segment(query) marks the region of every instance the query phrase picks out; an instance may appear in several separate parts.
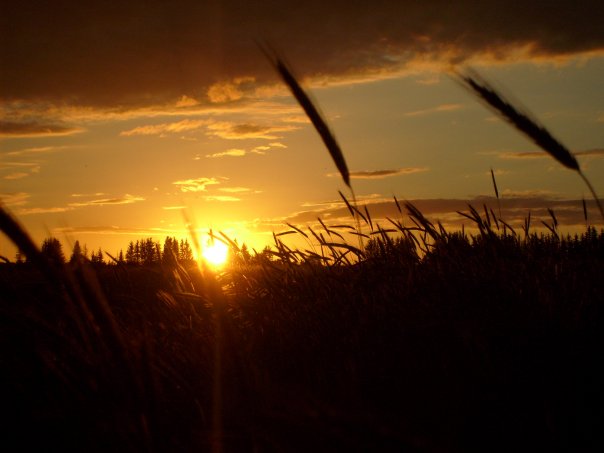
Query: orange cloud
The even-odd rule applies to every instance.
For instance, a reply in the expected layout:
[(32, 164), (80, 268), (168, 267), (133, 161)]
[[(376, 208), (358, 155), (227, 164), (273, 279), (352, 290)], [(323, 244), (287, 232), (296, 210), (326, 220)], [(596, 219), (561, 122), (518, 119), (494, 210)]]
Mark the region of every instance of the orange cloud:
[(215, 185), (221, 183), (215, 178), (200, 177), (202, 178), (191, 179), (176, 181), (171, 183), (179, 187), (182, 192), (197, 192), (206, 191), (206, 187), (209, 185)]

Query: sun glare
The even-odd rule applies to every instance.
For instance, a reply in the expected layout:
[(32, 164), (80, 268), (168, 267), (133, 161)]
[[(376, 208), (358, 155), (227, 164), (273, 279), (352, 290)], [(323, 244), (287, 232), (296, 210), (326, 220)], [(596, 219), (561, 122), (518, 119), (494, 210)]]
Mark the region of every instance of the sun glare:
[(202, 251), (202, 256), (205, 261), (212, 266), (217, 267), (223, 266), (226, 262), (228, 255), (228, 248), (225, 244), (220, 241), (216, 240), (208, 240), (206, 245)]

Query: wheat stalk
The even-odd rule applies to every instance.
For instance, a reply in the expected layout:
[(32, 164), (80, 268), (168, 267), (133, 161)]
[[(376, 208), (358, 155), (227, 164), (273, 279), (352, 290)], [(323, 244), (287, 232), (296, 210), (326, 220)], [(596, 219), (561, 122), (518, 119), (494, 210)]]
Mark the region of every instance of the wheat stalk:
[(467, 70), (465, 74), (455, 73), (457, 80), (465, 87), (479, 97), (500, 116), (521, 132), (566, 168), (576, 171), (588, 187), (604, 220), (604, 210), (592, 185), (581, 169), (578, 162), (574, 156), (564, 145), (551, 135), (549, 131), (527, 112), (523, 112), (506, 99), (499, 93), (482, 77), (475, 70)]

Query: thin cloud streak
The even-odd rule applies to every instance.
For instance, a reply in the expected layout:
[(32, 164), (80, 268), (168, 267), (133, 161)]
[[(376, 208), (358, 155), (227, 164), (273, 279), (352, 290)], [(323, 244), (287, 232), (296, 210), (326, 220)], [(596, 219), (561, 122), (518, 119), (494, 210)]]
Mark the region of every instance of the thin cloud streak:
[(460, 110), (463, 106), (460, 104), (443, 104), (438, 106), (421, 110), (413, 111), (404, 113), (405, 116), (410, 117), (414, 117), (425, 116), (437, 113), (450, 112)]
[(23, 192), (18, 192), (14, 193), (0, 193), (0, 202), (9, 207), (21, 206), (28, 203), (28, 201), (31, 196), (29, 193)]
[(79, 128), (60, 124), (55, 124), (43, 122), (29, 121), (22, 122), (14, 121), (0, 121), (0, 137), (29, 137), (52, 136), (60, 136), (71, 135), (83, 131)]
[(273, 148), (287, 148), (287, 146), (279, 142), (274, 142), (267, 145), (263, 145), (257, 146), (249, 150), (237, 148), (230, 149), (226, 151), (205, 155), (206, 158), (236, 157), (243, 157), (247, 155), (253, 154), (260, 155), (265, 155), (267, 151), (271, 150)]
[(300, 127), (292, 126), (267, 126), (249, 123), (216, 122), (209, 125), (207, 135), (219, 137), (228, 140), (258, 139), (273, 140), (281, 138), (277, 133), (294, 131)]
[(67, 204), (70, 207), (81, 207), (94, 206), (117, 205), (130, 204), (141, 201), (145, 201), (144, 197), (137, 196), (126, 194), (124, 196), (112, 198), (106, 198), (91, 200), (83, 202), (75, 202)]
[(177, 122), (140, 126), (126, 131), (122, 131), (119, 135), (129, 137), (129, 136), (146, 135), (179, 134), (179, 133), (197, 130), (211, 123), (211, 121), (202, 119), (198, 120), (185, 119)]
[(182, 192), (202, 192), (207, 190), (207, 186), (221, 184), (216, 178), (201, 177), (201, 178), (182, 180), (176, 181), (171, 184), (178, 186)]
[[(551, 158), (547, 153), (543, 152), (501, 152), (497, 153), (499, 158), (504, 159), (532, 159)], [(600, 157), (604, 156), (604, 149), (592, 149), (586, 150), (573, 152), (574, 156), (579, 156)]]
[[(358, 171), (350, 172), (351, 179), (382, 179), (395, 176), (412, 174), (424, 172), (430, 170), (426, 167), (405, 167), (403, 168), (382, 170), (366, 171)], [(336, 173), (330, 173), (326, 175), (329, 177), (337, 177), (340, 175)]]

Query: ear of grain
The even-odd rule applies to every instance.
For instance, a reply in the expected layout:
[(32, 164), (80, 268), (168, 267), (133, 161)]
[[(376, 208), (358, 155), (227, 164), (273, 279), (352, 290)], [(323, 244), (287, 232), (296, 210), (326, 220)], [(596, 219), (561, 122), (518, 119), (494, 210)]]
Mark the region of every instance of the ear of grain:
[(522, 112), (510, 103), (487, 82), (474, 71), (470, 71), (472, 75), (457, 75), (464, 86), (472, 91), (491, 107), (502, 117), (517, 129), (522, 132), (556, 160), (566, 167), (573, 170), (580, 171), (578, 162), (569, 150), (557, 140), (541, 125), (528, 114)]
[(351, 189), (349, 171), (343, 154), (333, 134), (318, 109), (293, 75), (291, 71), (285, 63), (273, 52), (263, 49), (265, 54), (290, 90), (293, 95), (303, 109), (322, 139), (330, 154), (346, 185)]
[(519, 131), (523, 133), (562, 165), (570, 169), (577, 171), (588, 187), (598, 207), (604, 220), (604, 209), (592, 185), (582, 171), (574, 155), (562, 144), (552, 136), (546, 128), (541, 125), (527, 113), (522, 112), (514, 106), (499, 93), (486, 81), (474, 71), (469, 71), (466, 75), (456, 74), (457, 78), (460, 83), (479, 97)]

